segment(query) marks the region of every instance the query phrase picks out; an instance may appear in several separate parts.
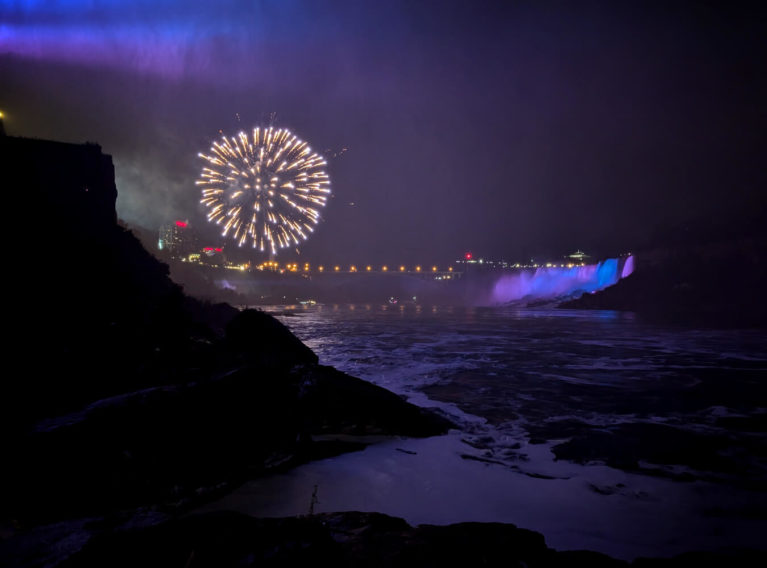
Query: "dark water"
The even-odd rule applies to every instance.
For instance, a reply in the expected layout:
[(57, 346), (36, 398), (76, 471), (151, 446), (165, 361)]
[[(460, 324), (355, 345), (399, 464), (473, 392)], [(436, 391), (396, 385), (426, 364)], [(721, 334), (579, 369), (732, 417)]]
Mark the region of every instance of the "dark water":
[(319, 355), (321, 361), (401, 393), (423, 392), (434, 399), (454, 403), (466, 412), (486, 418), (495, 425), (520, 428), (536, 439), (557, 434), (555, 425), (567, 418), (560, 433), (571, 434), (574, 420), (607, 427), (621, 422), (665, 424), (692, 431), (728, 430), (735, 439), (742, 432), (757, 432), (767, 426), (763, 420), (767, 407), (767, 332), (751, 330), (707, 330), (644, 324), (630, 314), (606, 311), (531, 310), (358, 305), (330, 306), (281, 310), (280, 318)]
[[(327, 510), (347, 508), (385, 510), (417, 522), (454, 522), (462, 520), (500, 520), (543, 531), (551, 545), (561, 548), (592, 548), (625, 558), (676, 553), (695, 548), (760, 546), (767, 524), (767, 332), (752, 330), (711, 330), (649, 324), (617, 312), (459, 308), (406, 305), (284, 306), (270, 309), (319, 355), (321, 361), (409, 397), (416, 404), (436, 407), (456, 420), (461, 429), (442, 440), (407, 442), (415, 458), (401, 452), (404, 442), (378, 446), (360, 454), (312, 465), (282, 480), (295, 490), (300, 513), (303, 485), (322, 480)], [(251, 513), (287, 513), (282, 503), (266, 504), (253, 486), (238, 498)]]

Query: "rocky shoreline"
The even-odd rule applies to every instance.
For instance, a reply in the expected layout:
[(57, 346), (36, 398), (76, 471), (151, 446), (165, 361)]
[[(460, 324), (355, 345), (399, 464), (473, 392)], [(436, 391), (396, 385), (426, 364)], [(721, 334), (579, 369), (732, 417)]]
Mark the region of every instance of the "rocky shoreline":
[[(55, 341), (45, 342), (37, 336), (20, 345), (17, 355), (27, 361), (27, 382), (3, 384), (5, 469), (0, 490), (2, 539), (0, 543), (0, 563), (4, 566), (57, 566), (91, 539), (81, 531), (96, 519), (130, 518), (173, 519), (250, 479), (312, 460), (366, 447), (365, 436), (429, 436), (444, 433), (453, 425), (448, 419), (416, 407), (391, 392), (318, 363), (316, 355), (273, 317), (256, 310), (238, 311), (224, 305), (208, 305), (187, 297), (163, 273), (163, 269), (130, 235), (116, 226), (108, 236), (114, 246), (109, 252), (112, 259), (140, 258), (142, 278), (126, 281), (123, 274), (99, 274), (114, 285), (111, 301), (81, 296), (75, 304), (60, 297), (46, 314), (55, 328)], [(118, 259), (114, 266), (131, 271)], [(47, 358), (35, 353), (48, 350)]]
[(59, 566), (68, 568), (141, 566), (150, 567), (186, 566), (207, 567), (246, 566), (296, 566), (310, 564), (329, 566), (465, 566), (592, 567), (636, 567), (763, 566), (767, 560), (765, 551), (693, 552), (666, 559), (639, 558), (630, 563), (588, 550), (558, 551), (546, 546), (544, 535), (509, 524), (468, 522), (443, 526), (427, 525), (411, 526), (401, 519), (378, 513), (344, 512), (281, 518), (262, 519), (227, 511), (172, 517), (149, 511), (135, 511), (131, 517), (124, 514), (82, 519), (78, 521), (41, 527), (19, 538), (19, 543), (9, 554), (6, 546), (0, 549), (0, 558), (6, 566)]

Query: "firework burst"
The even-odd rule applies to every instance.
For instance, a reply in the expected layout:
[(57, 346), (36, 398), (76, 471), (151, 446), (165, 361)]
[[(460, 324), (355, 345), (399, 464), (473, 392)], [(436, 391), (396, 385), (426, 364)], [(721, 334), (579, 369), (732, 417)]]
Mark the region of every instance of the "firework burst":
[(278, 250), (298, 245), (312, 233), (320, 218), (320, 209), (325, 206), (331, 191), (329, 177), (325, 171), (326, 161), (287, 129), (264, 128), (256, 127), (249, 136), (244, 131), (233, 137), (224, 136), (212, 144), (209, 154), (198, 154), (206, 163), (196, 184), (201, 187), (202, 195), (200, 202), (208, 208), (207, 219), (223, 227), (222, 236), (231, 236), (240, 247), (249, 241), (254, 248), (276, 254)]

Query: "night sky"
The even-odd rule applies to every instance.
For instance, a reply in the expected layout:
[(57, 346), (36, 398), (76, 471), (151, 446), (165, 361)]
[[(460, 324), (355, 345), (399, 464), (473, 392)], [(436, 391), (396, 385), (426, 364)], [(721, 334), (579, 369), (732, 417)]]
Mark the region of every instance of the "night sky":
[(166, 221), (185, 218), (200, 228), (205, 222), (195, 182), (202, 164), (196, 153), (207, 150), (220, 129), (229, 134), (269, 122), (289, 128), (326, 156), (349, 149), (328, 164), (334, 192), (316, 232), (301, 248), (301, 258), (315, 262), (448, 262), (468, 250), (485, 257), (518, 260), (534, 255), (561, 255), (579, 248), (601, 255), (617, 254), (642, 245), (669, 228), (709, 223), (739, 224), (758, 215), (765, 204), (767, 140), (767, 18), (744, 3), (351, 1), (238, 1), (143, 0), (5, 1), (0, 6), (0, 104), (8, 134), (76, 142), (95, 141), (115, 160), (120, 218), (153, 230)]

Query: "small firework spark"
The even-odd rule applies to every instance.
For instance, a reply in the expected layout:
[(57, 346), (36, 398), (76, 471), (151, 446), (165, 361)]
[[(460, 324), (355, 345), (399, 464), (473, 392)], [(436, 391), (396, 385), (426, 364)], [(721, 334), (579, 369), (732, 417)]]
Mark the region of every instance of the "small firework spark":
[(222, 236), (231, 236), (240, 247), (249, 241), (254, 248), (274, 254), (281, 249), (297, 246), (302, 240), (306, 240), (320, 219), (320, 209), (325, 206), (331, 191), (329, 177), (325, 171), (326, 161), (287, 129), (264, 128), (256, 127), (249, 137), (244, 131), (233, 137), (224, 136), (213, 143), (209, 154), (198, 154), (206, 163), (196, 184), (202, 188), (201, 203), (209, 209), (207, 219), (223, 227)]

